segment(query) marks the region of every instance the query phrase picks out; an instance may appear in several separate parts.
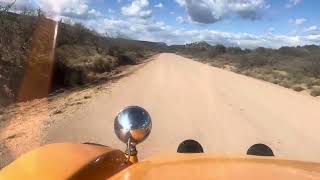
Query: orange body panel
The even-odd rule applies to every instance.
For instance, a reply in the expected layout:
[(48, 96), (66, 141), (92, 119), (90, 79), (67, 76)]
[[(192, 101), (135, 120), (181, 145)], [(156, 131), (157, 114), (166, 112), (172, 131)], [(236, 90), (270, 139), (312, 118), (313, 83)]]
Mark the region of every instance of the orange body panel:
[(173, 154), (175, 155), (164, 156), (160, 156), (142, 161), (129, 167), (111, 178), (113, 180), (123, 179), (128, 180), (148, 180), (152, 179), (156, 180), (169, 179), (179, 179), (188, 180), (203, 179), (226, 180), (233, 180), (238, 179), (251, 180), (311, 180), (320, 179), (320, 164), (295, 161), (283, 160), (275, 158), (265, 158), (248, 156), (238, 157), (217, 156), (205, 154)]
[(125, 156), (121, 151), (112, 149), (104, 146), (81, 144), (50, 144), (52, 145), (47, 145), (23, 155), (15, 161), (0, 171), (0, 180), (30, 179), (34, 180), (39, 179), (39, 180), (62, 179), (88, 179), (85, 177), (97, 177), (94, 179), (102, 179), (99, 177), (109, 177), (118, 172), (130, 164), (124, 165)]
[(53, 144), (42, 147), (24, 155), (3, 169), (0, 173), (0, 180), (15, 179), (44, 179), (48, 180), (53, 179), (105, 179), (109, 178), (114, 180), (121, 179), (129, 180), (158, 179), (214, 179), (219, 180), (240, 179), (244, 179), (248, 180), (252, 179), (267, 180), (281, 179), (296, 180), (313, 180), (320, 179), (320, 163), (315, 163), (298, 161), (284, 160), (272, 157), (264, 157), (246, 156), (240, 157), (218, 156), (207, 154), (175, 154), (163, 156), (158, 156), (139, 162), (135, 164), (125, 163), (126, 158), (123, 152), (106, 147), (97, 145), (75, 144)]

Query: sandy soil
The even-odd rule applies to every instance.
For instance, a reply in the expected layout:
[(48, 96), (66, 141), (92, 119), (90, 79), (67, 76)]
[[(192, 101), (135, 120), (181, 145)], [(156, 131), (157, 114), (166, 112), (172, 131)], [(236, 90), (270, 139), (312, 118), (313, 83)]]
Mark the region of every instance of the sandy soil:
[[(116, 83), (100, 85), (107, 90), (92, 94), (92, 89), (70, 95), (62, 95), (51, 102), (42, 102), (43, 113), (33, 114), (22, 108), (20, 117), (10, 121), (2, 132), (0, 137), (7, 149), (6, 155), (10, 155), (14, 158), (21, 153), (15, 153), (17, 148), (25, 151), (24, 145), (28, 143), (34, 143), (31, 147), (35, 147), (41, 144), (60, 142), (96, 142), (124, 150), (124, 145), (116, 137), (113, 132), (113, 120), (119, 110), (128, 105), (140, 105), (149, 111), (153, 120), (153, 129), (149, 138), (138, 147), (140, 158), (145, 158), (158, 153), (174, 153), (179, 143), (186, 139), (194, 139), (201, 142), (206, 152), (224, 154), (244, 154), (249, 147), (256, 143), (264, 143), (272, 147), (276, 156), (292, 159), (315, 161), (320, 161), (320, 138), (318, 134), (320, 115), (320, 103), (319, 99), (272, 84), (209, 66), (172, 54), (162, 54), (155, 60), (150, 62), (129, 76), (124, 77)], [(35, 120), (31, 127), (27, 126), (13, 137), (9, 130), (19, 128), (21, 122), (28, 123), (30, 118)], [(21, 137), (23, 144), (12, 143), (20, 148), (11, 145), (12, 142)], [(26, 139), (31, 131), (35, 131), (35, 139)], [(34, 111), (36, 107), (28, 106), (30, 112)], [(82, 104), (73, 106), (68, 103), (81, 103)], [(85, 96), (91, 97), (85, 100)]]

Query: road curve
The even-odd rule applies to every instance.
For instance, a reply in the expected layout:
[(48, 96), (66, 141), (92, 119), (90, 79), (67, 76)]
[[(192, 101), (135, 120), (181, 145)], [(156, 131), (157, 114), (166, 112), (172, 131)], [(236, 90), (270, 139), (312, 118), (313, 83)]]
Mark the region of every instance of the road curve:
[(112, 85), (110, 93), (101, 95), (95, 99), (85, 108), (65, 119), (54, 124), (49, 130), (44, 138), (45, 142), (82, 142), (89, 141), (101, 143), (124, 150), (125, 145), (118, 141), (113, 131), (113, 124), (114, 118), (120, 109), (129, 105), (140, 105), (150, 112), (153, 122), (153, 130), (148, 139), (138, 147), (140, 158), (145, 158), (159, 153), (163, 154), (175, 152), (179, 143), (190, 138), (200, 141), (206, 152), (224, 154), (245, 154), (247, 149), (255, 143), (264, 143), (272, 147), (276, 156), (292, 159), (314, 161), (320, 161), (320, 101), (316, 98), (298, 93), (282, 87), (199, 63), (173, 54), (160, 54), (155, 60), (150, 62), (130, 76), (124, 78)]

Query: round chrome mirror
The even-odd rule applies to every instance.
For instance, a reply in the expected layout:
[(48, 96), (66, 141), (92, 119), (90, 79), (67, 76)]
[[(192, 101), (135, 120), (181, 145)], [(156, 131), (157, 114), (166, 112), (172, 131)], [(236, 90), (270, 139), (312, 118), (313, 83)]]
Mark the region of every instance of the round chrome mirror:
[(114, 126), (115, 133), (120, 140), (125, 143), (131, 142), (130, 143), (130, 144), (135, 145), (140, 143), (144, 141), (149, 135), (151, 131), (152, 127), (152, 123), (151, 118), (148, 112), (142, 108), (137, 106), (129, 106), (120, 111), (115, 119)]

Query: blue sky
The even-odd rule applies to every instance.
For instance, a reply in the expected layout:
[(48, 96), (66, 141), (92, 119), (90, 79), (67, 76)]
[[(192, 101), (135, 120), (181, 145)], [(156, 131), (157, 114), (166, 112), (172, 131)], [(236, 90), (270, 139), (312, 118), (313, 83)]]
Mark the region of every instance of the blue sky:
[[(243, 48), (254, 48), (260, 46), (276, 48), (283, 46), (293, 46), (309, 44), (320, 44), (320, 1), (316, 0), (90, 0), (18, 0), (17, 4), (18, 8), (23, 6), (29, 3), (42, 8), (50, 16), (57, 19), (62, 18), (72, 22), (80, 22), (93, 29), (101, 33), (107, 33), (115, 36), (119, 34), (126, 36), (133, 39), (165, 42), (169, 44), (182, 44), (204, 40), (212, 44), (223, 44), (229, 46), (239, 46)], [(11, 0), (0, 0), (0, 2), (7, 2)]]

